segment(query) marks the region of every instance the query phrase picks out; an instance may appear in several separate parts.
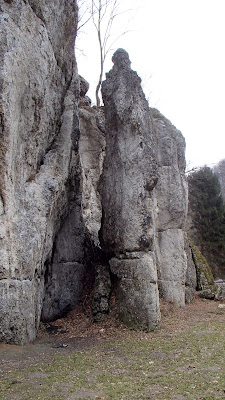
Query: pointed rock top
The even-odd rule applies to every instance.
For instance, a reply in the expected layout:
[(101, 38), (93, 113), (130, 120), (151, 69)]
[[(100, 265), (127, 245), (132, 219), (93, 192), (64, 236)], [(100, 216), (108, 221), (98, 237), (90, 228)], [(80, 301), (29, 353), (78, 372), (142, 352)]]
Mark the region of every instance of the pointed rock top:
[(118, 48), (114, 54), (113, 53), (112, 60), (113, 62), (116, 67), (126, 69), (130, 69), (131, 62), (129, 58), (129, 54), (124, 49), (120, 48), (119, 49)]

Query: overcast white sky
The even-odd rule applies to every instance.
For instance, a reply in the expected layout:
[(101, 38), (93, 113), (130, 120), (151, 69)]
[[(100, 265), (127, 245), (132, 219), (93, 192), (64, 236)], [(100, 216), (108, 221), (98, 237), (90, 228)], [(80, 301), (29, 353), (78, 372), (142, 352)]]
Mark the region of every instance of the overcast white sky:
[[(132, 30), (117, 41), (115, 48), (122, 47), (128, 51), (132, 63), (132, 67), (142, 79), (144, 91), (149, 101), (150, 106), (158, 108), (184, 135), (187, 147), (186, 154), (187, 163), (191, 166), (210, 165), (218, 162), (225, 157), (225, 124), (224, 120), (225, 106), (225, 26), (224, 18), (225, 12), (225, 0), (121, 0), (122, 10), (131, 9), (131, 11), (118, 17), (113, 29), (116, 35), (128, 29)], [(76, 51), (79, 72), (91, 85), (88, 95), (94, 100), (94, 93), (99, 70), (99, 64), (96, 32), (95, 32), (91, 23), (85, 26), (86, 33), (80, 32), (76, 46), (84, 51), (85, 56), (81, 54), (79, 50)], [(106, 73), (111, 67), (111, 53), (108, 58), (106, 65)]]

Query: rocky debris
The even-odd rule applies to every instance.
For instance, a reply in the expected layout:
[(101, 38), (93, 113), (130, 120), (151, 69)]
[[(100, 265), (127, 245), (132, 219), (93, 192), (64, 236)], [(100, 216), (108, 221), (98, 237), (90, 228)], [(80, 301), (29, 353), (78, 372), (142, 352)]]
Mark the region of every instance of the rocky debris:
[(208, 288), (206, 288), (200, 291), (198, 291), (198, 296), (204, 299), (213, 300), (215, 299), (215, 294), (217, 290), (217, 286), (215, 285), (216, 286), (212, 286)]
[(216, 283), (217, 287), (217, 289), (215, 293), (215, 300), (222, 301), (224, 301), (225, 299), (225, 282), (221, 283)]
[[(0, 167), (1, 171), (0, 184), (0, 223), (1, 227), (0, 240), (1, 255), (0, 268), (0, 340), (17, 343), (25, 343), (35, 338), (40, 319), (44, 294), (46, 265), (51, 262), (54, 239), (60, 228), (62, 222), (80, 205), (80, 178), (77, 145), (79, 137), (79, 126), (77, 110), (77, 101), (79, 93), (74, 50), (77, 14), (76, 5), (73, 0), (53, 0), (46, 6), (46, 0), (33, 0), (25, 1), (19, 0), (15, 2), (1, 2), (1, 23), (2, 35), (0, 68), (1, 82), (1, 104)], [(54, 276), (57, 270), (58, 285), (63, 281), (64, 270), (57, 264)], [(65, 258), (60, 262), (64, 265), (68, 262), (77, 263), (81, 256), (76, 255), (74, 260)], [(75, 280), (78, 287), (81, 275), (80, 270)], [(80, 231), (80, 218), (73, 229)], [(69, 182), (72, 186), (74, 194), (69, 193)], [(66, 277), (71, 276), (66, 267), (65, 271)], [(76, 235), (70, 238), (73, 242), (77, 240)]]
[(111, 282), (109, 266), (105, 265), (97, 265), (96, 268), (95, 279), (93, 299), (93, 308), (92, 306), (94, 321), (100, 321), (104, 320), (104, 318), (109, 312), (109, 302), (111, 290)]

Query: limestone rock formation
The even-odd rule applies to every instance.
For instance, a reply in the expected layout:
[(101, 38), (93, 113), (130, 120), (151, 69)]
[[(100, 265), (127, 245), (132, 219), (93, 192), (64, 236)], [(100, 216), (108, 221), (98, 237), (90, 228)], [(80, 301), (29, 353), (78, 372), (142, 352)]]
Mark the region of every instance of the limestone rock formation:
[(194, 263), (192, 251), (188, 238), (186, 238), (185, 241), (185, 250), (187, 258), (187, 267), (185, 285), (185, 303), (189, 304), (193, 301), (194, 297), (194, 294), (197, 288), (197, 281), (196, 268)]
[(108, 265), (97, 265), (96, 267), (95, 282), (94, 286), (93, 303), (93, 316), (95, 321), (99, 321), (104, 320), (105, 316), (108, 314), (110, 305), (110, 295), (112, 286), (111, 281), (109, 267)]
[[(76, 275), (76, 285), (78, 286), (82, 268), (82, 245), (77, 251), (57, 253), (57, 244), (53, 251), (54, 239), (57, 233), (60, 240), (59, 228), (64, 220), (62, 229), (71, 230), (70, 223), (66, 222), (80, 207), (80, 185), (79, 162), (77, 147), (79, 136), (77, 108), (77, 99), (79, 92), (74, 52), (77, 12), (74, 0), (53, 0), (47, 4), (45, 0), (20, 0), (11, 2), (1, 1), (1, 32), (2, 38), (0, 67), (1, 81), (1, 96), (0, 171), (1, 226), (0, 241), (0, 339), (8, 342), (23, 343), (34, 340), (39, 323), (43, 303), (46, 265), (52, 264), (54, 280), (54, 271), (65, 267), (65, 274), (70, 277)], [(73, 217), (73, 236), (69, 236), (70, 244), (76, 242), (83, 222)], [(70, 271), (72, 262), (79, 272)]]
[(215, 293), (215, 300), (222, 301), (224, 301), (225, 299), (225, 282), (216, 282), (217, 289)]
[(129, 56), (123, 49), (119, 49), (113, 56), (114, 67), (107, 75), (106, 81), (103, 82), (102, 91), (105, 110), (106, 126), (106, 152), (101, 185), (101, 191), (103, 211), (102, 244), (104, 251), (108, 254), (111, 271), (116, 275), (119, 281), (118, 286), (118, 302), (121, 316), (126, 323), (132, 326), (146, 327), (151, 329), (156, 327), (160, 318), (157, 278), (156, 258), (154, 253), (155, 205), (153, 191), (158, 179), (158, 164), (155, 139), (148, 104), (142, 91), (140, 79), (135, 72), (131, 70)]
[(99, 233), (101, 226), (102, 212), (102, 208), (100, 196), (98, 189), (99, 181), (102, 172), (104, 156), (105, 156), (105, 138), (104, 111), (101, 109), (95, 109), (88, 106), (81, 102), (79, 106), (80, 135), (79, 146), (79, 151), (81, 166), (82, 188), (82, 213), (85, 226), (86, 232), (90, 239), (96, 247), (99, 247)]
[(157, 110), (151, 108), (151, 114), (153, 122), (153, 128), (155, 137), (157, 137), (157, 146), (159, 158), (158, 181), (155, 190), (155, 195), (157, 199), (157, 206), (158, 210), (156, 223), (157, 239), (158, 275), (158, 279), (159, 289), (162, 297), (183, 307), (185, 303), (185, 291), (184, 291), (186, 275), (187, 262), (185, 248), (185, 240), (184, 231), (187, 213), (187, 205), (188, 193), (187, 184), (185, 176), (185, 140), (181, 133)]
[(122, 318), (130, 325), (154, 328), (160, 319), (158, 288), (158, 283), (162, 297), (184, 307), (185, 300), (185, 283), (187, 264), (184, 240), (184, 227), (187, 211), (187, 185), (184, 173), (185, 167), (185, 144), (183, 136), (171, 123), (156, 110), (150, 110), (141, 88), (140, 79), (135, 72), (131, 70), (129, 56), (123, 49), (119, 49), (113, 56), (114, 65), (102, 87), (103, 98), (105, 107), (106, 129), (106, 156), (104, 164), (101, 186), (101, 191), (103, 211), (103, 222), (101, 234), (103, 250), (108, 254), (111, 271), (118, 277), (118, 302)]
[(187, 187), (184, 175), (185, 161), (184, 154), (185, 142), (179, 131), (155, 109), (150, 109), (141, 88), (140, 78), (131, 70), (129, 56), (124, 50), (120, 49), (113, 55), (114, 66), (103, 85), (104, 108), (90, 108), (91, 101), (86, 95), (88, 84), (83, 78), (78, 76), (74, 54), (77, 15), (76, 2), (72, 0), (22, 0), (12, 1), (0, 0), (2, 39), (0, 65), (1, 86), (0, 91), (0, 294), (0, 341), (22, 344), (34, 340), (41, 319), (49, 321), (61, 316), (73, 308), (81, 297), (84, 279), (95, 270), (93, 308), (94, 316), (97, 321), (108, 312), (112, 284), (116, 289), (117, 302), (122, 319), (132, 327), (154, 329), (160, 320), (159, 295), (183, 307), (184, 303), (187, 271), (184, 228), (187, 206)]
[(205, 258), (202, 254), (198, 247), (195, 245), (191, 239), (189, 239), (189, 241), (191, 248), (193, 260), (196, 268), (197, 288), (199, 292), (200, 297), (211, 299), (214, 299), (218, 288), (214, 281), (214, 278), (211, 270), (206, 259)]

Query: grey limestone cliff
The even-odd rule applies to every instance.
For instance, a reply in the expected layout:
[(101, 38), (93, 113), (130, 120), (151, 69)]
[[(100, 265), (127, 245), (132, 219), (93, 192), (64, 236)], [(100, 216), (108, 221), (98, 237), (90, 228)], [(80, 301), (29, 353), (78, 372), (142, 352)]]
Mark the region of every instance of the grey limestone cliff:
[(24, 0), (12, 1), (0, 0), (1, 19), (0, 86), (0, 322), (0, 341), (22, 344), (34, 340), (41, 319), (49, 321), (61, 316), (73, 308), (81, 298), (84, 282), (88, 274), (96, 274), (93, 286), (93, 311), (95, 320), (99, 320), (109, 312), (111, 290), (116, 291), (116, 298), (121, 317), (129, 326), (150, 329), (157, 327), (160, 319), (159, 295), (183, 307), (185, 294), (185, 278), (188, 274), (185, 249), (184, 232), (187, 204), (187, 187), (184, 175), (185, 161), (184, 154), (185, 144), (181, 133), (155, 109), (150, 109), (141, 88), (140, 78), (131, 68), (128, 54), (120, 48), (113, 56), (114, 65), (102, 87), (104, 108), (92, 108), (90, 99), (86, 96), (88, 85), (84, 79), (78, 76), (74, 52), (74, 44), (76, 33), (77, 9), (75, 0)]
[[(1, 84), (0, 167), (1, 171), (0, 184), (1, 213), (0, 218), (0, 339), (9, 342), (24, 343), (35, 338), (41, 315), (43, 303), (46, 264), (52, 264), (51, 268), (65, 268), (67, 275), (72, 262), (79, 269), (78, 280), (80, 275), (81, 254), (70, 253), (68, 259), (66, 254), (57, 254), (57, 244), (53, 252), (53, 244), (56, 233), (60, 242), (59, 230), (63, 220), (63, 229), (70, 230), (70, 225), (66, 221), (68, 214), (74, 215), (79, 204), (80, 183), (77, 144), (79, 138), (77, 104), (78, 89), (74, 47), (77, 14), (76, 5), (73, 0), (54, 0), (46, 4), (45, 0), (14, 1), (10, 2), (1, 0), (1, 32), (2, 38), (0, 64)], [(76, 220), (73, 229), (73, 236), (68, 235), (70, 241), (76, 242), (77, 235), (75, 231), (80, 229)]]

